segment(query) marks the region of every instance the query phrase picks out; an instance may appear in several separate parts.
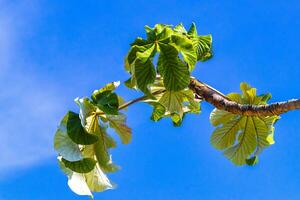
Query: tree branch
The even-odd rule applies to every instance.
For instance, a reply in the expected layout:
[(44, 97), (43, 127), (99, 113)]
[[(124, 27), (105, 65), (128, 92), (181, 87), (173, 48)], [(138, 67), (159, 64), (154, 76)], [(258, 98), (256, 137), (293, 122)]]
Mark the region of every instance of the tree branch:
[(230, 100), (226, 96), (192, 77), (189, 86), (189, 88), (194, 91), (194, 93), (202, 97), (206, 101), (210, 103), (220, 110), (224, 110), (234, 114), (242, 115), (247, 116), (268, 116), (279, 115), (288, 111), (300, 109), (300, 99), (294, 99), (282, 102), (275, 103), (267, 105), (246, 105), (240, 104)]

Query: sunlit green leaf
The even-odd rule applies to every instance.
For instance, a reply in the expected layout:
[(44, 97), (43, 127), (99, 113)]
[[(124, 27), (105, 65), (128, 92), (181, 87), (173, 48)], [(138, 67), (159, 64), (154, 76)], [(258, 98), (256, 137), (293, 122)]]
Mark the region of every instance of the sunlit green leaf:
[(90, 172), (84, 175), (85, 176), (85, 180), (90, 190), (94, 192), (101, 192), (110, 189), (114, 189), (114, 187), (107, 177), (98, 165), (96, 165), (96, 167)]
[(161, 52), (158, 61), (158, 69), (163, 78), (164, 84), (167, 90), (174, 91), (178, 91), (183, 89), (187, 87), (189, 83), (190, 79), (190, 74), (188, 68), (178, 57), (178, 50), (174, 47), (170, 45), (160, 44), (159, 45)]
[(187, 34), (187, 32), (185, 28), (181, 22), (180, 24), (179, 24), (174, 27), (174, 31), (179, 33), (186, 34)]
[(137, 57), (137, 53), (140, 52), (141, 52), (141, 53), (146, 51), (152, 47), (154, 45), (151, 43), (149, 44), (148, 44), (141, 46), (135, 45), (131, 47), (126, 57), (125, 58), (125, 67), (126, 71), (131, 72), (129, 73), (133, 73), (132, 70), (132, 66)]
[(189, 29), (188, 34), (194, 36), (195, 37), (199, 34), (197, 32), (196, 23), (195, 25), (194, 21)]
[(185, 62), (188, 64), (190, 71), (192, 71), (197, 61), (197, 55), (195, 49), (194, 49), (192, 40), (191, 40), (184, 36), (180, 35), (172, 35), (171, 39), (175, 46), (179, 51), (182, 55)]
[(151, 120), (156, 121), (160, 120), (165, 114), (166, 112), (166, 108), (164, 106), (157, 102), (153, 102), (151, 103), (153, 106), (153, 111), (151, 116)]
[(157, 35), (156, 40), (161, 42), (164, 43), (168, 43), (170, 40), (171, 35), (172, 37), (173, 31), (169, 26), (165, 26), (161, 28), (160, 31), (157, 32)]
[(196, 50), (197, 58), (198, 61), (205, 61), (211, 58), (213, 54), (212, 53), (212, 36), (210, 35), (206, 35), (202, 36), (193, 37), (193, 40), (192, 38), (194, 49)]

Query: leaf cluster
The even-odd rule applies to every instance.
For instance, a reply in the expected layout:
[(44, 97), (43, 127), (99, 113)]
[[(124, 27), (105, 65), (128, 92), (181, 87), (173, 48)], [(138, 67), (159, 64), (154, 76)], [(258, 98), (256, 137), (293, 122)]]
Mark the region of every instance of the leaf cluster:
[[(125, 59), (125, 69), (129, 72), (131, 76), (125, 83), (129, 88), (139, 89), (149, 97), (146, 101), (154, 107), (151, 119), (157, 121), (163, 117), (170, 116), (175, 126), (181, 125), (184, 114), (188, 112), (196, 113), (200, 113), (200, 106), (193, 93), (188, 87), (190, 80), (190, 75), (198, 61), (205, 61), (212, 57), (212, 39), (211, 35), (198, 35), (196, 26), (193, 22), (188, 32), (181, 23), (174, 27), (168, 25), (158, 24), (153, 27), (145, 26), (147, 38), (145, 39), (138, 37), (131, 45), (131, 47)], [(162, 91), (157, 95), (152, 95), (159, 90)]]
[(128, 144), (131, 139), (131, 130), (126, 124), (126, 116), (119, 112), (119, 104), (123, 103), (123, 99), (114, 92), (119, 83), (113, 82), (98, 90), (94, 91), (90, 98), (86, 97), (82, 98), (76, 98), (74, 102), (79, 106), (80, 110), (79, 114), (71, 111), (67, 112), (60, 124), (56, 132), (54, 139), (54, 147), (59, 154), (58, 161), (62, 169), (68, 177), (68, 185), (74, 192), (80, 195), (87, 195), (92, 196), (92, 192), (98, 192), (114, 188), (114, 184), (107, 178), (106, 173), (111, 173), (116, 171), (120, 168), (113, 163), (109, 152), (111, 148), (116, 147), (116, 143), (112, 136), (107, 131), (108, 127), (114, 129), (124, 144)]

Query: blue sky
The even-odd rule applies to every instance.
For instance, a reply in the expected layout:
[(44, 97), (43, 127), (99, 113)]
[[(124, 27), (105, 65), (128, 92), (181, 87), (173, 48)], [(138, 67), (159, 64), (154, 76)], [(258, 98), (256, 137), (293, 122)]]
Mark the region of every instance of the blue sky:
[[(258, 88), (258, 93), (271, 92), (273, 96), (272, 102), (300, 97), (299, 80), (300, 51), (298, 47), (300, 40), (300, 1), (255, 1), (185, 1), (135, 1), (131, 0), (97, 1), (5, 0), (0, 0), (0, 132), (1, 136), (0, 155), (0, 200), (29, 199), (89, 199), (74, 195), (69, 189), (66, 178), (56, 164), (56, 154), (52, 146), (52, 140), (57, 124), (67, 110), (78, 110), (72, 99), (78, 96), (85, 96), (108, 82), (127, 79), (128, 75), (123, 69), (123, 59), (133, 39), (138, 36), (144, 36), (143, 25), (152, 26), (157, 23), (175, 24), (182, 22), (188, 26), (193, 20), (198, 25), (198, 32), (205, 34), (212, 33), (214, 42), (214, 58), (206, 63), (199, 63), (193, 75), (206, 82), (225, 93), (239, 90), (239, 82), (246, 81)], [(186, 117), (182, 127), (174, 128), (168, 119), (155, 123), (150, 121), (151, 108), (143, 104), (133, 105), (128, 112), (128, 123), (133, 129), (133, 142), (128, 146), (121, 145), (112, 152), (115, 162), (122, 166), (122, 170), (109, 177), (118, 184), (118, 189), (94, 195), (98, 199), (162, 199), (166, 200), (219, 199), (300, 199), (299, 125), (300, 113), (296, 111), (282, 115), (282, 119), (276, 124), (275, 145), (265, 150), (260, 157), (260, 163), (254, 167), (236, 167), (209, 144), (209, 138), (213, 130), (208, 120), (212, 106), (202, 102), (202, 115), (190, 115)], [(121, 86), (118, 92), (128, 100), (140, 94)]]

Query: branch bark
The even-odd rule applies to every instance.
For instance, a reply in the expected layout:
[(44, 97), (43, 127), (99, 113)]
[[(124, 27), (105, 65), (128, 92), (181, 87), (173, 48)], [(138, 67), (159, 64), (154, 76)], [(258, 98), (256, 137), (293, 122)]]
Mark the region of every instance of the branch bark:
[(249, 116), (268, 116), (279, 115), (289, 111), (300, 109), (300, 99), (292, 99), (287, 101), (274, 103), (266, 105), (247, 105), (239, 104), (227, 98), (226, 96), (194, 78), (192, 78), (188, 87), (195, 92), (194, 93), (202, 97), (206, 101), (213, 105), (218, 109), (227, 111), (231, 113), (240, 115)]

